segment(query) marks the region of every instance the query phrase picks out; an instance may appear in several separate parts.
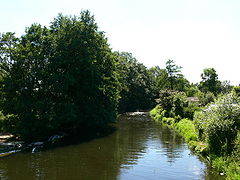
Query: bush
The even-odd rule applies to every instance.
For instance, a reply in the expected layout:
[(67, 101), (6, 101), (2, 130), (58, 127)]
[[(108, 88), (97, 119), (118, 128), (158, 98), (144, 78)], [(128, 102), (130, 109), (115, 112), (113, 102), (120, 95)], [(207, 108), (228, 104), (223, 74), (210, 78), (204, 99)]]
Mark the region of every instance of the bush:
[(233, 88), (233, 91), (239, 98), (240, 94), (240, 86), (237, 86)]
[(186, 95), (184, 92), (180, 92), (171, 90), (164, 90), (160, 92), (160, 93), (158, 101), (159, 105), (166, 111), (164, 115), (166, 116), (164, 117), (171, 117), (177, 119), (175, 120), (180, 120), (180, 119), (185, 117), (185, 111), (189, 104), (188, 105), (188, 100)]
[(232, 180), (239, 179), (240, 179), (240, 167), (239, 165), (240, 161), (236, 160), (235, 157), (217, 157), (212, 160), (212, 165), (218, 172), (222, 172), (222, 173), (226, 174), (226, 179)]
[(205, 128), (206, 124), (206, 117), (204, 113), (205, 112), (200, 111), (196, 111), (194, 114), (193, 121), (195, 126), (197, 130), (198, 135), (200, 140), (205, 140), (204, 133), (204, 131), (206, 127)]
[(203, 110), (202, 109), (202, 108), (197, 106), (193, 104), (191, 104), (185, 108), (184, 111), (184, 117), (189, 119), (193, 119), (194, 118), (194, 114), (195, 112)]
[(161, 121), (164, 116), (165, 116), (166, 110), (165, 110), (159, 105), (158, 104), (155, 108), (150, 111), (150, 115), (153, 119), (157, 121)]
[(226, 161), (225, 160), (223, 157), (217, 157), (219, 158), (215, 158), (212, 162), (212, 164), (213, 168), (214, 168), (219, 172), (225, 172)]
[(162, 118), (162, 122), (171, 126), (172, 125), (175, 123), (175, 119), (174, 118), (170, 118), (164, 117)]
[(201, 102), (199, 102), (201, 106), (205, 106), (210, 103), (214, 101), (215, 97), (216, 98), (214, 94), (210, 92), (202, 93), (204, 92), (199, 91), (196, 95), (196, 97), (198, 97), (200, 101)]
[(230, 94), (223, 96), (210, 105), (205, 111), (201, 112), (196, 112), (194, 117), (194, 121), (198, 130), (199, 136), (207, 141), (209, 145), (210, 152), (216, 155), (223, 155), (230, 154), (234, 149), (234, 143), (237, 136), (237, 132), (239, 131), (240, 127), (240, 102), (239, 97), (237, 97), (235, 93), (230, 93)]
[(234, 180), (240, 179), (240, 168), (239, 163), (240, 163), (239, 161), (237, 162), (233, 160), (233, 161), (228, 164), (226, 168), (226, 171), (227, 179)]

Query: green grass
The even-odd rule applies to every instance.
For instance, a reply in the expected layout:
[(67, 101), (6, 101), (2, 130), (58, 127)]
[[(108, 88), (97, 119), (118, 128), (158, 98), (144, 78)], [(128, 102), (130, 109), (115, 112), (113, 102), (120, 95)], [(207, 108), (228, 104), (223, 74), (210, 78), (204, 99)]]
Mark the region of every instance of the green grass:
[(187, 143), (191, 141), (197, 141), (198, 139), (198, 135), (196, 131), (195, 127), (192, 121), (188, 119), (184, 119), (180, 120), (177, 124), (176, 122), (174, 126), (185, 139)]

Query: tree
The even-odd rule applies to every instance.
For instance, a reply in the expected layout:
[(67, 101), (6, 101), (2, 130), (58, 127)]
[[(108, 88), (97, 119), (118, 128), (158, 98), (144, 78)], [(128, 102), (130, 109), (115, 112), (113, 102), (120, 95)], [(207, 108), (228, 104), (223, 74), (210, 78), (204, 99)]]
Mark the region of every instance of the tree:
[(26, 33), (14, 44), (9, 47), (1, 45), (1, 49), (6, 47), (4, 52), (1, 52), (1, 57), (5, 57), (7, 76), (4, 77), (1, 86), (4, 98), (2, 105), (4, 114), (11, 114), (5, 124), (10, 132), (25, 140), (29, 141), (42, 139), (52, 134), (60, 131), (69, 133), (76, 132), (86, 129), (92, 129), (105, 126), (110, 122), (114, 122), (116, 117), (116, 110), (119, 97), (119, 83), (117, 78), (116, 63), (116, 58), (111, 51), (103, 32), (99, 31), (93, 16), (91, 16), (89, 11), (84, 11), (78, 16), (70, 17), (59, 14), (51, 24), (50, 28), (35, 24), (26, 29)]
[(18, 38), (15, 37), (14, 33), (8, 32), (9, 33), (1, 34), (0, 37), (0, 75), (3, 76), (8, 72), (12, 65), (11, 56), (14, 52), (14, 47), (18, 41)]
[(154, 67), (153, 67), (149, 69), (149, 71), (153, 80), (155, 87), (154, 86), (156, 92), (159, 93), (160, 90), (164, 89), (168, 89), (170, 87), (170, 83), (168, 79), (168, 74), (166, 70), (167, 69), (162, 69), (158, 66)]
[(174, 85), (177, 79), (182, 77), (181, 68), (183, 67), (177, 66), (174, 62), (174, 61), (169, 59), (166, 63), (166, 72), (167, 70), (168, 77), (170, 84), (170, 89), (172, 90), (174, 89)]
[(185, 78), (181, 72), (181, 67), (176, 65), (174, 61), (172, 60), (168, 60), (166, 63), (166, 67), (165, 69), (161, 69), (158, 67), (154, 67), (150, 69), (150, 73), (152, 73), (153, 78), (155, 82), (156, 86), (155, 88), (159, 91), (165, 89), (175, 90), (182, 91), (186, 92), (189, 87), (190, 89), (190, 86), (189, 81)]
[(208, 68), (204, 69), (202, 74), (201, 75), (202, 80), (199, 85), (199, 89), (204, 92), (211, 92), (215, 95), (218, 95), (216, 94), (220, 93), (220, 87), (221, 83), (218, 79), (218, 74), (217, 74), (215, 69), (213, 68)]
[(230, 93), (233, 87), (233, 86), (230, 85), (230, 81), (224, 80), (226, 81), (222, 81), (220, 87), (221, 89), (221, 93), (225, 94)]
[(154, 103), (154, 90), (152, 89), (153, 85), (153, 83), (151, 77), (147, 68), (142, 64), (137, 61), (132, 55), (132, 54), (126, 52), (116, 53), (115, 52), (116, 56), (117, 54), (119, 66), (118, 64), (119, 73), (121, 78), (121, 82), (122, 90), (120, 94), (121, 98), (119, 104), (119, 112), (133, 111), (141, 109), (148, 109), (152, 107)]

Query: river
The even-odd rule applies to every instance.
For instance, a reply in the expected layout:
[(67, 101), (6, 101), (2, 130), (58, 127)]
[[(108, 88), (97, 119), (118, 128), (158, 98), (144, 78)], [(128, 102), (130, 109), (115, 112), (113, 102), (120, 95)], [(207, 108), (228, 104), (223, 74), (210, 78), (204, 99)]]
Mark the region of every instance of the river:
[(155, 122), (151, 121), (148, 117), (142, 116), (128, 116), (119, 116), (117, 124), (118, 129), (111, 135), (76, 145), (70, 145), (58, 148), (48, 150), (36, 153), (18, 153), (0, 159), (0, 179), (3, 180), (90, 180), (113, 180), (117, 179), (124, 180), (188, 180), (198, 179), (215, 180), (223, 179), (215, 173), (201, 160), (196, 156), (191, 153), (182, 137), (172, 130)]

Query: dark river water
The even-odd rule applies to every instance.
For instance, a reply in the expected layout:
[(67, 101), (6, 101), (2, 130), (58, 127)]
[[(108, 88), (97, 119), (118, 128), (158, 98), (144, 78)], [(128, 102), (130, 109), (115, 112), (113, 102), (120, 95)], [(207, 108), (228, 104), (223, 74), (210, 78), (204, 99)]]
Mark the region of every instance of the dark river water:
[(77, 145), (71, 145), (36, 153), (18, 153), (0, 159), (0, 179), (3, 180), (89, 180), (112, 180), (116, 179), (125, 180), (171, 180), (175, 179), (180, 180), (191, 180), (196, 179), (217, 180), (222, 178), (211, 170), (207, 165), (196, 156), (191, 153), (184, 141), (178, 134), (166, 127), (152, 121), (148, 118), (137, 116), (121, 116), (117, 124), (118, 130), (109, 136), (97, 139)]

